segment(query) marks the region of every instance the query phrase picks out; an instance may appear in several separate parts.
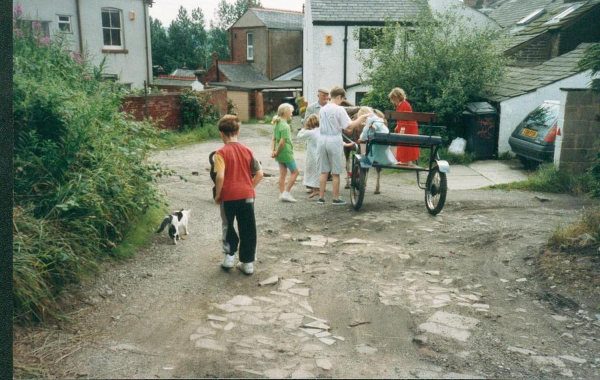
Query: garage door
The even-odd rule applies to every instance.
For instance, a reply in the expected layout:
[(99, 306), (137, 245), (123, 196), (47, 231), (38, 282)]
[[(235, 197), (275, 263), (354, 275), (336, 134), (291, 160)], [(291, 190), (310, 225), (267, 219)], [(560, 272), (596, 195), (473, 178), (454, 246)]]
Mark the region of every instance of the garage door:
[(228, 91), (227, 94), (228, 98), (232, 101), (238, 116), (242, 121), (247, 121), (250, 119), (249, 106), (249, 93), (241, 91)]

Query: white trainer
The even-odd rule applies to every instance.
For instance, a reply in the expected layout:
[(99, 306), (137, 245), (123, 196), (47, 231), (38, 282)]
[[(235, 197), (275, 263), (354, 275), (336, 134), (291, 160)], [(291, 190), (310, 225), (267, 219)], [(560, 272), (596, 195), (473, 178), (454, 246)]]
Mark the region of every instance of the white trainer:
[(297, 201), (289, 192), (285, 192), (280, 196), (281, 201), (286, 202), (297, 202)]
[(253, 262), (245, 263), (239, 262), (237, 266), (237, 268), (245, 274), (250, 275), (254, 273)]
[(224, 260), (223, 261), (221, 265), (223, 268), (227, 268), (227, 269), (235, 267), (234, 266), (235, 255), (233, 255), (225, 254)]

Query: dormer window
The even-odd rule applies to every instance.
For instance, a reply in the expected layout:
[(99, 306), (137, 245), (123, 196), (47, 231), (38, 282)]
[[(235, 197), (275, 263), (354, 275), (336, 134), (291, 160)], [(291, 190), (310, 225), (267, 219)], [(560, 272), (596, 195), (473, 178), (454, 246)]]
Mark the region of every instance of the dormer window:
[(528, 24), (537, 19), (544, 14), (545, 14), (545, 10), (542, 8), (543, 9), (538, 9), (534, 11), (525, 17), (520, 20), (515, 24), (518, 26), (523, 26)]
[(544, 23), (546, 24), (552, 24), (560, 22), (561, 20), (576, 10), (584, 4), (585, 3), (577, 3), (572, 5), (568, 8), (559, 14), (553, 17), (549, 20)]

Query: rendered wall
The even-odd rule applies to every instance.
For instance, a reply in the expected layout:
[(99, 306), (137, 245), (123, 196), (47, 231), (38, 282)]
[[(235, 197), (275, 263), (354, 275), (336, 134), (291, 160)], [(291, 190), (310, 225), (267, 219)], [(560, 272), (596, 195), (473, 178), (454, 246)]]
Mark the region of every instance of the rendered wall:
[(536, 91), (521, 96), (506, 100), (500, 103), (500, 123), (498, 147), (498, 153), (502, 153), (510, 150), (508, 139), (516, 127), (528, 114), (545, 100), (555, 100), (560, 101), (562, 105), (566, 99), (566, 94), (559, 88), (580, 88), (587, 87), (590, 81), (589, 73), (581, 73), (570, 77), (541, 88)]

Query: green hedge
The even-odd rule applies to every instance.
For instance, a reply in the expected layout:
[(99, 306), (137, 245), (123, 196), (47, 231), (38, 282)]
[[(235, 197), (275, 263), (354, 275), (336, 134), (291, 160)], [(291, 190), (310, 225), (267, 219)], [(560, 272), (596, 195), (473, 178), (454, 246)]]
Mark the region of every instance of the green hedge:
[(155, 177), (168, 173), (145, 160), (152, 146), (147, 142), (159, 132), (149, 124), (133, 122), (119, 112), (123, 93), (114, 85), (101, 79), (101, 68), (91, 66), (85, 58), (70, 52), (59, 37), (55, 42), (42, 37), (37, 29), (25, 30), (16, 19), (14, 26), (14, 106), (15, 144), (14, 148), (13, 275), (15, 316), (19, 319), (37, 320), (61, 314), (54, 298), (68, 284), (76, 281), (95, 267), (99, 260), (110, 256), (117, 243), (122, 240), (130, 220), (142, 214), (151, 207), (163, 204), (155, 184)]

